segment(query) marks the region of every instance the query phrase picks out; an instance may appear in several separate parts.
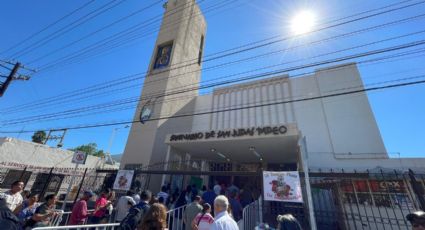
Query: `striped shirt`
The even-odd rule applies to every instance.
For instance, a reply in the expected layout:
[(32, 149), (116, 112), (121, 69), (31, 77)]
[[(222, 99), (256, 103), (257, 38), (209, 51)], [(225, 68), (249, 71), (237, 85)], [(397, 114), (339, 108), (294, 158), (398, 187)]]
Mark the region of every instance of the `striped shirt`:
[(209, 213), (205, 213), (205, 214), (200, 213), (198, 214), (197, 214), (193, 221), (194, 224), (197, 225), (199, 221), (198, 230), (209, 230), (211, 225), (213, 224), (214, 220), (214, 219)]

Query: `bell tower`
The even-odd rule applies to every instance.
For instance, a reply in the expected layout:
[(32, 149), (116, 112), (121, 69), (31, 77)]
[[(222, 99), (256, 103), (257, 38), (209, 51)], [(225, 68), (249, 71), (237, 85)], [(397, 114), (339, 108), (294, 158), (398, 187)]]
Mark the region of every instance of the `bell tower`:
[(160, 29), (150, 63), (148, 73), (145, 79), (139, 103), (134, 116), (134, 120), (144, 120), (150, 117), (152, 120), (144, 123), (138, 122), (132, 124), (121, 163), (121, 167), (131, 169), (137, 167), (145, 167), (152, 164), (164, 162), (167, 154), (167, 146), (164, 142), (166, 134), (191, 130), (192, 117), (164, 119), (156, 120), (156, 119), (180, 114), (193, 112), (193, 100), (198, 94), (198, 90), (191, 90), (199, 86), (203, 50), (206, 27), (206, 23), (201, 11), (195, 0), (169, 0), (164, 6), (165, 10)]

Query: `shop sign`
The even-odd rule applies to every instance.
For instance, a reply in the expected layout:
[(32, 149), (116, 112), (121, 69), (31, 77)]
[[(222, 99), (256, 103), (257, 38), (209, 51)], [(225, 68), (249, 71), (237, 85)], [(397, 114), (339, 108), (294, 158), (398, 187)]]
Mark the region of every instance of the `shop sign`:
[(271, 201), (292, 202), (303, 203), (302, 193), (299, 174), (298, 171), (284, 171), (278, 172), (268, 171), (264, 171), (263, 174), (264, 198), (264, 200)]
[[(342, 183), (342, 188), (344, 192), (354, 192), (353, 187), (354, 186), (357, 192), (369, 192), (369, 187), (371, 192), (378, 193), (405, 193), (406, 191), (405, 185), (403, 181), (401, 180), (390, 180), (386, 181), (378, 180), (353, 180), (353, 184), (349, 183)], [(369, 185), (368, 187), (368, 183), (369, 181)]]
[(171, 141), (193, 140), (216, 139), (222, 139), (238, 137), (251, 136), (257, 135), (258, 136), (281, 135), (287, 133), (287, 127), (283, 125), (279, 126), (270, 126), (260, 127), (244, 128), (229, 130), (224, 130), (212, 131), (202, 132), (183, 134), (175, 134), (171, 135), (170, 140)]

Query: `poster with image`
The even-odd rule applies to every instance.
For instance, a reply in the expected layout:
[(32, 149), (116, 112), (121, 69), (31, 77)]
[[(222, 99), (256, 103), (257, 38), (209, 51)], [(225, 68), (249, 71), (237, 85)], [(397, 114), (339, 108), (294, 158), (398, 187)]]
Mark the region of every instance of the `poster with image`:
[(132, 170), (119, 170), (115, 179), (115, 181), (113, 187), (114, 190), (121, 190), (128, 191), (130, 188), (134, 173), (134, 171)]
[(302, 197), (302, 193), (299, 174), (298, 171), (282, 171), (278, 172), (268, 171), (263, 171), (264, 195), (264, 200), (270, 201), (293, 202), (302, 203), (303, 201)]
[(72, 159), (72, 163), (79, 164), (85, 164), (87, 158), (87, 154), (85, 152), (79, 151), (75, 151)]

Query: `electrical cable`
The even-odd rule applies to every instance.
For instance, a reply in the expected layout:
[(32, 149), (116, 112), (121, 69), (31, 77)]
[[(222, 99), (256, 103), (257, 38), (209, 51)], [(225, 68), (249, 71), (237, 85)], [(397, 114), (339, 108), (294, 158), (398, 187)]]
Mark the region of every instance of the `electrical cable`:
[[(216, 87), (220, 85), (224, 85), (249, 80), (260, 78), (273, 75), (281, 74), (287, 72), (306, 68), (315, 67), (326, 64), (350, 60), (356, 58), (368, 56), (408, 48), (425, 44), (425, 40), (422, 40), (404, 44), (366, 52), (350, 55), (328, 60), (306, 64), (298, 66), (281, 69), (253, 75), (240, 79), (234, 79), (230, 80), (192, 88), (179, 91), (179, 90), (169, 92), (166, 94), (158, 95), (156, 98), (179, 94), (192, 91), (197, 90), (204, 88)], [(138, 99), (127, 98), (127, 99), (118, 100), (113, 103), (105, 103), (98, 105), (92, 106), (88, 106), (76, 109), (68, 110), (56, 113), (38, 115), (20, 119), (27, 119), (24, 121), (33, 121), (30, 119), (37, 118), (49, 118), (57, 116), (67, 115), (71, 113), (75, 113), (81, 111), (86, 111), (91, 108), (99, 108), (100, 105), (101, 108), (110, 107), (114, 105), (118, 105), (135, 102), (144, 100), (142, 99), (144, 98)], [(147, 101), (147, 98), (143, 99)]]
[[(308, 57), (308, 59), (311, 59), (319, 57), (327, 56), (333, 54), (339, 53), (350, 50), (377, 44), (380, 43), (407, 37), (410, 36), (425, 33), (425, 30), (421, 30), (423, 31), (419, 31), (402, 35), (389, 38), (376, 41), (359, 45), (331, 52), (319, 54), (314, 56)], [(287, 62), (277, 64), (277, 65), (268, 66), (257, 69), (255, 70), (266, 69), (277, 66), (293, 63), (301, 61), (306, 60), (306, 58), (301, 58), (303, 59), (299, 59)], [(75, 98), (68, 98), (67, 102), (68, 101), (79, 101), (82, 99), (89, 98), (87, 97), (92, 97), (95, 95), (88, 95), (90, 96), (86, 96)], [(7, 114), (15, 113), (17, 112), (23, 111), (27, 112), (33, 110), (27, 107), (20, 110), (15, 111), (6, 113)], [(220, 77), (206, 81), (203, 82), (203, 83), (220, 79), (221, 80), (224, 78), (229, 78), (227, 77), (220, 76)], [(140, 85), (135, 85), (133, 86), (129, 86), (118, 89), (119, 90), (128, 89), (132, 87), (136, 87)], [(58, 101), (57, 103), (49, 104), (47, 106), (58, 105)], [(94, 94), (97, 95), (101, 95), (105, 94), (104, 92), (99, 94)], [(67, 101), (62, 101), (61, 104), (65, 103)], [(190, 84), (195, 86), (198, 84), (196, 83), (194, 84)], [(47, 107), (44, 105), (43, 110)], [(295, 47), (291, 47), (290, 49), (291, 49)], [(226, 65), (229, 63), (225, 63)], [(336, 36), (337, 37), (341, 35)]]
[(3, 54), (11, 50), (12, 50), (26, 42), (34, 37), (47, 30), (58, 23), (72, 15), (79, 11), (83, 9), (92, 3), (96, 1), (94, 0), (90, 0), (81, 6), (77, 8), (69, 13), (61, 17), (60, 18), (44, 27), (40, 30), (34, 33), (22, 40), (14, 44), (14, 45), (7, 49), (1, 52), (0, 53), (1, 54)]
[[(208, 55), (204, 56), (204, 58), (228, 52), (233, 51), (232, 53), (219, 56), (208, 59), (203, 61), (209, 61), (229, 56), (235, 54), (248, 51), (254, 49), (252, 46), (250, 49), (239, 50), (240, 49), (250, 45), (258, 44), (262, 42), (272, 40), (279, 37), (283, 37), (280, 35), (276, 36), (273, 36), (269, 38), (263, 39), (259, 41), (248, 43), (248, 44), (233, 48), (218, 52)], [(308, 33), (308, 34), (321, 31), (322, 30), (331, 28), (360, 20), (388, 13), (399, 10), (425, 3), (422, 1), (416, 3), (396, 8), (384, 11), (370, 15), (359, 18), (338, 24), (314, 30)], [(269, 45), (303, 36), (305, 35), (294, 35), (296, 36), (291, 36), (280, 39), (256, 46), (255, 47), (257, 48)], [(182, 62), (183, 63), (194, 62), (178, 67), (179, 68), (183, 68), (192, 65), (197, 64), (197, 59), (194, 59)], [(372, 12), (378, 10), (389, 8), (391, 6), (397, 5), (402, 3), (409, 2), (404, 0), (403, 2), (395, 4), (391, 4), (387, 6), (367, 11), (365, 12)], [(324, 23), (327, 24), (332, 23), (340, 20), (338, 19), (330, 22)], [(353, 17), (353, 15), (349, 16), (342, 18), (344, 19)], [(358, 13), (354, 15), (360, 15), (364, 13)], [(234, 50), (238, 50), (239, 51), (234, 51)], [(145, 74), (147, 74), (147, 70)]]
[[(85, 23), (94, 18), (102, 14), (123, 3), (126, 0), (119, 0), (119, 2), (111, 6), (108, 6), (118, 0), (111, 0), (104, 5), (89, 13), (56, 31), (48, 35), (26, 47), (12, 54), (11, 56), (14, 57), (18, 58), (29, 53), (55, 39)], [(68, 27), (74, 24), (76, 23), (78, 23), (70, 28), (68, 28)], [(90, 17), (91, 14), (95, 14), (91, 16)], [(89, 18), (85, 19), (83, 19), (87, 17)], [(106, 9), (102, 9), (105, 8), (106, 6)], [(78, 21), (83, 20), (80, 22)], [(99, 11), (101, 12), (96, 12)]]
[[(98, 52), (97, 50), (100, 48), (109, 51), (113, 48), (118, 47), (125, 44), (127, 40), (120, 40), (120, 39), (137, 31), (140, 27), (140, 26), (152, 19), (149, 20), (131, 27), (122, 31), (115, 33), (115, 34), (89, 45), (77, 51), (70, 54), (64, 56), (52, 62), (50, 62), (39, 67), (43, 71), (56, 67), (61, 63), (65, 63), (69, 62), (74, 59), (84, 57), (83, 55), (90, 52)], [(226, 6), (225, 3), (229, 0), (225, 0), (214, 4), (205, 9), (204, 14), (208, 13), (218, 8)], [(185, 20), (186, 17), (184, 17), (179, 20), (171, 23), (161, 25), (161, 29), (164, 30), (173, 29), (172, 25), (177, 25), (181, 22)], [(187, 8), (192, 7), (195, 3), (186, 7), (181, 10), (174, 12), (169, 12), (163, 17), (168, 17), (172, 15), (180, 12)], [(144, 31), (141, 32), (146, 36), (157, 32), (160, 30), (156, 27), (148, 34)], [(146, 26), (151, 25), (158, 22), (161, 22), (162, 18), (158, 18), (158, 19), (152, 22), (146, 24)], [(189, 19), (193, 18), (197, 16), (201, 16), (204, 15), (200, 13), (195, 15), (189, 15)], [(112, 46), (104, 46), (111, 42), (113, 42)], [(230, 2), (234, 2), (238, 0), (234, 0)]]
[[(373, 87), (350, 91), (319, 96), (302, 98), (301, 99), (289, 100), (256, 105), (239, 107), (208, 111), (209, 112), (192, 113), (176, 115), (168, 116), (153, 118), (148, 119), (146, 122), (156, 121), (161, 120), (168, 119), (172, 119), (196, 116), (226, 112), (254, 108), (284, 104), (292, 103), (296, 103), (313, 100), (336, 97), (341, 96), (361, 93), (380, 90), (397, 88), (422, 84), (425, 84), (425, 80), (420, 80), (418, 81), (414, 81), (402, 83), (386, 85), (384, 86)], [(108, 123), (89, 125), (91, 124), (85, 125), (68, 127), (64, 128), (54, 128), (57, 129), (65, 129), (70, 130), (92, 128), (119, 125), (130, 124), (140, 122), (137, 120), (133, 120), (131, 121), (127, 121)], [(32, 133), (36, 131), (48, 131), (53, 129), (45, 129), (43, 130), (32, 130), (10, 131), (0, 131), (0, 133)]]
[(158, 0), (153, 3), (136, 11), (117, 20), (109, 24), (87, 34), (81, 38), (78, 39), (58, 48), (53, 51), (51, 51), (47, 54), (37, 58), (31, 60), (26, 63), (31, 64), (45, 58), (65, 49), (77, 43), (94, 35), (98, 33), (115, 25), (116, 24), (121, 22), (138, 14), (162, 2), (164, 0)]
[[(120, 82), (118, 81), (122, 81), (122, 83), (125, 83), (129, 81), (123, 81), (120, 79), (119, 79), (112, 81), (109, 85), (114, 85), (114, 86)], [(137, 73), (139, 74), (127, 76), (130, 77), (132, 77), (131, 80), (136, 80), (141, 78), (143, 77), (136, 77), (136, 76), (144, 73)], [(40, 105), (40, 102), (39, 102), (35, 104), (33, 103), (27, 103), (20, 106), (26, 108), (26, 107), (31, 104), (34, 106)], [(419, 15), (417, 16), (408, 18), (401, 20), (397, 20), (400, 22), (401, 22), (414, 19), (416, 17), (421, 17), (421, 15)], [(396, 21), (395, 21), (381, 25), (376, 26), (376, 28), (392, 24), (396, 24), (398, 22)], [(87, 87), (85, 92), (84, 90), (83, 93), (86, 92), (93, 92), (90, 90), (97, 86), (95, 86), (95, 85), (88, 88)], [(77, 89), (76, 91), (72, 91), (69, 93), (75, 92), (74, 96), (75, 95), (81, 95), (81, 90), (79, 93)], [(370, 28), (364, 29), (366, 30), (373, 29), (373, 27), (368, 27)], [(362, 30), (357, 30), (359, 31), (351, 32), (353, 33), (357, 33)], [(50, 102), (51, 100), (50, 98), (46, 99)], [(12, 108), (6, 108), (6, 110), (10, 109)], [(341, 36), (345, 36), (346, 35), (341, 35)], [(334, 39), (332, 38), (327, 38), (330, 39)], [(339, 37), (339, 36), (335, 36), (335, 37)], [(104, 88), (103, 86), (101, 89)]]

